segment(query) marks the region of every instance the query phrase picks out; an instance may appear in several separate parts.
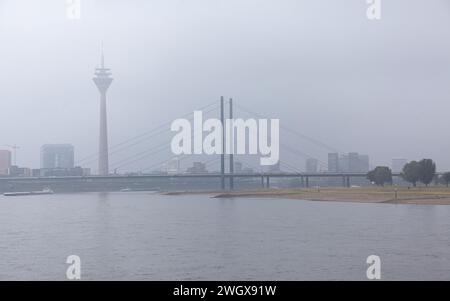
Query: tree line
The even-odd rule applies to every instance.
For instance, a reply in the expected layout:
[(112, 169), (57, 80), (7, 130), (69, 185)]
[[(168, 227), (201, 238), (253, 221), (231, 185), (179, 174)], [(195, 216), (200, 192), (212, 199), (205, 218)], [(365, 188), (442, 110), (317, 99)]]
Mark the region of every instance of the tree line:
[[(436, 166), (435, 162), (431, 159), (423, 159), (419, 161), (412, 161), (404, 165), (401, 175), (404, 180), (410, 183), (416, 188), (418, 182), (420, 182), (427, 186), (435, 179), (436, 173)], [(390, 168), (385, 166), (379, 166), (372, 170), (367, 173), (367, 179), (372, 182), (379, 186), (383, 186), (387, 183), (392, 184), (392, 172)], [(448, 187), (450, 182), (450, 171), (441, 176), (440, 181)]]

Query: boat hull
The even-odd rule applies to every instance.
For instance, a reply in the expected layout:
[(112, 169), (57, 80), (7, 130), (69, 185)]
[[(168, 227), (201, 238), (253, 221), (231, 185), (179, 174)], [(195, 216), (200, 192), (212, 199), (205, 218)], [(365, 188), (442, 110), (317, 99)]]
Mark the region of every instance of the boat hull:
[(51, 191), (33, 191), (31, 192), (15, 192), (5, 193), (2, 195), (7, 196), (21, 196), (38, 195), (46, 195), (53, 194), (53, 192)]

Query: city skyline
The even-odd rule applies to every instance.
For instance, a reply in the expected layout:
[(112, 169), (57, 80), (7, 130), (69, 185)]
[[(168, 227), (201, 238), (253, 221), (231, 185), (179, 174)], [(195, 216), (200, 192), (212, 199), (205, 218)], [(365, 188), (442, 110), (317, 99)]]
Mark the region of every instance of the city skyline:
[[(362, 155), (356, 152), (351, 152), (347, 153), (328, 153), (328, 160), (324, 169), (325, 164), (320, 162), (317, 158), (310, 157), (306, 158), (303, 168), (294, 169), (290, 166), (280, 162), (273, 166), (270, 166), (265, 169), (261, 167), (251, 168), (241, 156), (241, 161), (234, 161), (234, 172), (240, 173), (244, 170), (248, 173), (257, 172), (272, 172), (313, 173), (366, 173), (374, 168), (368, 155)], [(75, 165), (75, 155), (74, 146), (70, 144), (43, 144), (40, 149), (40, 170), (63, 169), (82, 168), (84, 164)], [(169, 174), (173, 174), (189, 172), (190, 168), (194, 167), (194, 170), (199, 170), (198, 166), (203, 166), (205, 173), (210, 171), (205, 167), (213, 162), (219, 163), (219, 158), (216, 154), (211, 156), (216, 160), (197, 161), (198, 155), (191, 158), (181, 158), (184, 156), (174, 156), (165, 161), (160, 164), (154, 166), (154, 169), (146, 173), (163, 172)], [(12, 151), (0, 149), (0, 174), (8, 175), (8, 168), (15, 166), (25, 168), (32, 170), (37, 170), (37, 168), (17, 165), (13, 164), (12, 158), (13, 156)], [(392, 162), (381, 166), (387, 166), (395, 173), (401, 173), (405, 165), (410, 161), (403, 158), (392, 158)], [(211, 170), (218, 173), (219, 164), (217, 164)], [(229, 171), (229, 167), (226, 166), (225, 171)], [(139, 169), (131, 172), (141, 172)], [(98, 156), (93, 159), (98, 160), (100, 156)], [(243, 170), (243, 163), (246, 168)], [(225, 161), (230, 161), (227, 157)], [(122, 174), (128, 172), (119, 172)]]
[[(242, 4), (236, 13), (231, 4), (221, 5), (200, 1), (184, 4), (177, 19), (173, 12), (173, 3), (152, 2), (154, 10), (145, 10), (145, 15), (134, 8), (117, 2), (94, 1), (93, 7), (86, 7), (80, 20), (68, 21), (53, 1), (41, 4), (30, 3), (32, 14), (22, 15), (22, 7), (11, 1), (2, 1), (3, 18), (0, 27), (0, 36), (5, 42), (0, 50), (0, 79), (3, 84), (0, 95), (5, 101), (0, 126), (9, 129), (2, 137), (3, 144), (19, 144), (18, 165), (39, 167), (39, 147), (46, 143), (71, 143), (77, 147), (77, 160), (97, 152), (98, 92), (89, 80), (93, 65), (98, 65), (98, 45), (103, 39), (108, 50), (108, 64), (114, 68), (117, 79), (109, 94), (110, 145), (114, 145), (217, 99), (218, 95), (232, 95), (237, 103), (251, 108), (256, 107), (261, 114), (280, 118), (280, 122), (336, 148), (343, 153), (354, 151), (370, 154), (373, 165), (389, 165), (393, 157), (403, 157), (411, 159), (433, 158), (442, 170), (450, 169), (450, 160), (446, 155), (450, 142), (440, 137), (439, 129), (449, 127), (445, 114), (449, 110), (450, 48), (445, 37), (449, 35), (448, 2), (438, 0), (429, 5), (416, 1), (384, 4), (387, 13), (382, 23), (374, 24), (364, 19), (365, 4), (355, 1), (343, 8), (329, 0), (321, 6), (310, 1), (282, 3), (277, 12), (271, 12), (268, 5)], [(328, 153), (300, 140), (294, 146), (326, 162)], [(421, 28), (415, 35), (398, 27), (397, 15), (412, 28)], [(26, 118), (27, 131), (18, 131), (9, 123)], [(225, 31), (219, 29), (228, 15), (233, 15), (237, 21)], [(317, 28), (319, 40), (305, 31), (305, 27)], [(121, 162), (127, 154), (115, 154), (110, 163)], [(17, 77), (14, 72), (17, 68), (28, 71), (25, 76)], [(210, 8), (211, 16), (203, 15), (201, 7)], [(145, 143), (133, 152), (138, 153), (151, 145)], [(142, 164), (150, 165), (163, 159), (158, 157)], [(37, 37), (43, 42), (35, 47), (25, 47), (33, 44)], [(104, 27), (109, 27), (115, 33), (105, 34)], [(406, 12), (402, 9), (406, 2), (411, 8)], [(260, 35), (256, 27), (264, 29), (265, 35)], [(170, 134), (166, 135), (154, 143), (163, 142)], [(28, 88), (18, 90), (18, 82)], [(184, 30), (188, 24), (197, 30)], [(295, 165), (293, 157), (284, 159)], [(426, 43), (414, 42), (421, 37)], [(95, 170), (97, 162), (88, 165)], [(330, 24), (339, 24), (338, 31)], [(350, 20), (340, 19), (351, 14)], [(315, 54), (311, 49), (323, 49)], [(8, 34), (15, 29), (15, 37)], [(251, 19), (246, 13), (252, 10)], [(423, 112), (430, 116), (423, 119)], [(238, 53), (235, 45), (241, 45)], [(5, 60), (13, 54), (13, 60)]]
[[(298, 281), (409, 281), (450, 280), (450, 155), (450, 140), (445, 137), (450, 124), (450, 0), (395, 0), (186, 0), (0, 0), (0, 281), (127, 281), (152, 282), (146, 292), (154, 300), (160, 292), (165, 297), (223, 298), (236, 296), (275, 297), (304, 294)], [(114, 284), (113, 294), (135, 291)], [(53, 289), (45, 288), (42, 292), (49, 296)]]

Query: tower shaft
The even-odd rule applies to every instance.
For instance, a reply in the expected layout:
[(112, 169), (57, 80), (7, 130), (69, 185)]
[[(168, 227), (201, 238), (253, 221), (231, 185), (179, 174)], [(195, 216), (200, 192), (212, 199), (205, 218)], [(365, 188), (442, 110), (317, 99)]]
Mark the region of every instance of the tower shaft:
[(106, 91), (100, 93), (100, 115), (99, 148), (99, 154), (98, 171), (99, 175), (103, 175), (104, 176), (109, 174), (109, 167), (108, 144), (108, 139), (107, 120), (106, 97)]

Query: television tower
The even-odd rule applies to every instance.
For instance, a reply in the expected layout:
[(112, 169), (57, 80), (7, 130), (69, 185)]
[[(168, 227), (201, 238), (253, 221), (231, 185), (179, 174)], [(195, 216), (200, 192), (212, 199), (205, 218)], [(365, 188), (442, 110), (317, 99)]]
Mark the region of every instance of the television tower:
[(100, 120), (99, 143), (99, 151), (98, 174), (104, 176), (109, 175), (108, 143), (107, 120), (106, 97), (106, 93), (109, 87), (113, 80), (110, 70), (111, 69), (105, 68), (104, 61), (103, 47), (102, 45), (101, 60), (101, 64), (100, 68), (95, 68), (95, 75), (93, 80), (97, 87), (100, 93)]

